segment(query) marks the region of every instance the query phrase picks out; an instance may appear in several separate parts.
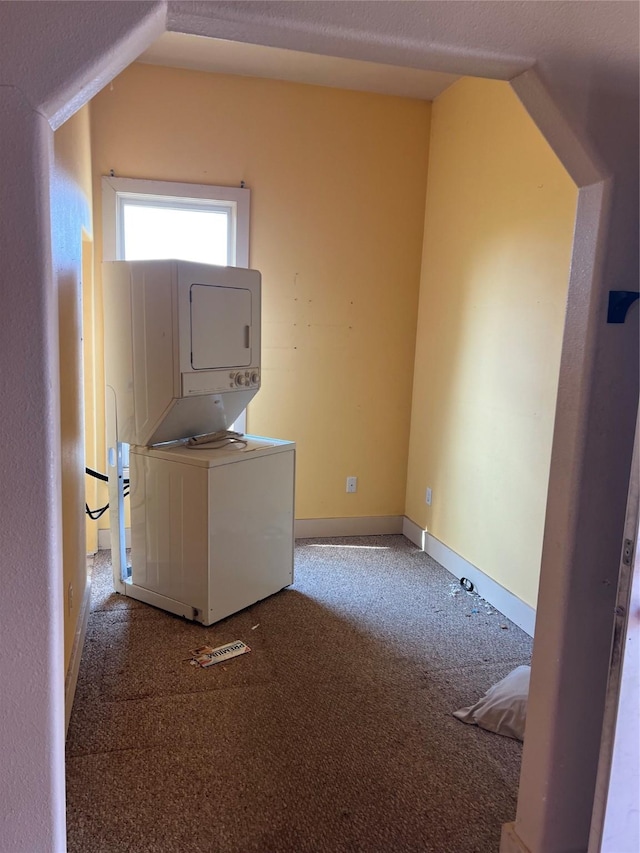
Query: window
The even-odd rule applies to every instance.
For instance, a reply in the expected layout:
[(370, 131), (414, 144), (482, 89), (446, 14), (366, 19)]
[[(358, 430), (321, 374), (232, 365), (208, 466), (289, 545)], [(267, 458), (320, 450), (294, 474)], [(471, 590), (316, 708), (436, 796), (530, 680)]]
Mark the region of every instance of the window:
[(172, 258), (223, 265), (248, 267), (249, 211), (249, 189), (106, 177), (102, 177), (103, 192), (104, 260), (131, 260)]

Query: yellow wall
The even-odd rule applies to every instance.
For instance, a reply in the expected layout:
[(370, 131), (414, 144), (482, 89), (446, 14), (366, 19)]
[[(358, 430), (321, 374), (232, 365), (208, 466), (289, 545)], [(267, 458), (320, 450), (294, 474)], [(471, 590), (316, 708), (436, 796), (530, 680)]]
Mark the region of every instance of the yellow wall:
[[(103, 390), (96, 380), (96, 348), (95, 319), (96, 307), (94, 277), (94, 253), (93, 241), (85, 232), (82, 243), (82, 300), (83, 322), (84, 396), (85, 456), (86, 465), (94, 470), (101, 469), (104, 454), (99, 452), (97, 442), (97, 418), (98, 404), (103, 409)], [(86, 490), (86, 502), (93, 511), (107, 502), (106, 487), (95, 478), (87, 476), (85, 480)], [(86, 516), (87, 553), (94, 554), (98, 550), (97, 521)]]
[(55, 168), (51, 187), (53, 215), (52, 248), (59, 309), (61, 416), (61, 487), (63, 522), (63, 565), (65, 668), (69, 666), (75, 633), (81, 613), (86, 586), (86, 560), (87, 544), (84, 507), (85, 501), (82, 308), (82, 276), (91, 270), (84, 263), (92, 229), (91, 157), (89, 127), (89, 108), (85, 107), (58, 130), (54, 137)]
[[(423, 260), (416, 350), (406, 510), (411, 519), (530, 605), (536, 602), (559, 363), (577, 193), (576, 188), (506, 82), (464, 79), (442, 94), (433, 105)], [(425, 505), (426, 487), (433, 489), (432, 507)]]
[[(243, 180), (252, 189), (251, 264), (263, 273), (263, 388), (249, 409), (248, 430), (294, 440), (298, 443), (297, 518), (404, 514), (532, 606), (536, 599), (560, 350), (577, 190), (506, 83), (469, 79), (460, 81), (431, 105), (419, 101), (259, 79), (216, 75), (135, 64), (92, 101), (92, 119), (96, 278), (96, 353), (101, 352), (100, 281), (101, 240), (100, 177), (113, 169), (117, 176), (234, 185)], [(98, 466), (104, 468), (103, 400), (96, 395)], [(360, 488), (355, 496), (344, 493), (346, 475), (358, 475)], [(433, 488), (433, 506), (425, 505), (426, 486)], [(103, 369), (98, 355), (95, 369), (100, 384)]]
[[(238, 186), (243, 179), (252, 192), (250, 263), (263, 274), (263, 386), (248, 412), (248, 431), (297, 441), (296, 514), (298, 518), (401, 515), (404, 510), (412, 379), (425, 198), (430, 105), (422, 101), (260, 79), (225, 76), (136, 64), (130, 67), (92, 101), (92, 128), (97, 262), (101, 260), (100, 176), (114, 169), (116, 176)], [(358, 493), (346, 495), (346, 476), (359, 476)]]

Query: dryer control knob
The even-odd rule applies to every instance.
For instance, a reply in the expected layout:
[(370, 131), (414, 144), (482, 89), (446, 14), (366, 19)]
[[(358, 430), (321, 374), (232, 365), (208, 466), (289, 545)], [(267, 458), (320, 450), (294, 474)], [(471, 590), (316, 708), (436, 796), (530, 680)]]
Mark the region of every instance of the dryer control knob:
[(238, 374), (235, 380), (237, 385), (239, 386), (243, 386), (247, 384), (246, 377), (242, 374)]
[(260, 379), (259, 373), (254, 371), (251, 375), (251, 383), (254, 384), (258, 384)]

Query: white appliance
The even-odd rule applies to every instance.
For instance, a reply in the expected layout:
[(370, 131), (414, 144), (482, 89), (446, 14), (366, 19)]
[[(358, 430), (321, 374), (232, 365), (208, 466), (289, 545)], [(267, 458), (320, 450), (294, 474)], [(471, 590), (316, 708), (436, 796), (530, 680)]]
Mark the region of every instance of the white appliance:
[(131, 500), (131, 555), (132, 579), (136, 598), (209, 625), (291, 584), (293, 579), (293, 521), (292, 488), (294, 472), (294, 451), (292, 443), (248, 436), (246, 447), (230, 445), (216, 450), (184, 447), (161, 449), (132, 447), (130, 454)]
[[(116, 591), (209, 625), (293, 583), (294, 443), (251, 436), (245, 442), (216, 449), (184, 446), (188, 437), (227, 430), (260, 388), (260, 274), (254, 270), (172, 261), (115, 261), (103, 265), (107, 436), (110, 514), (114, 584)], [(124, 521), (125, 472), (122, 447), (130, 444), (131, 566), (126, 561)]]

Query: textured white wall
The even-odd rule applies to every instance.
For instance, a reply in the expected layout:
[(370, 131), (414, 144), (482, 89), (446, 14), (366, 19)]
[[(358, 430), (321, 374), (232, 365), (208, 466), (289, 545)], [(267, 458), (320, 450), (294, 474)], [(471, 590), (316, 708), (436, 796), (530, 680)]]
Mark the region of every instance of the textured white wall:
[[(426, 2), (411, 3), (169, 2), (169, 29), (342, 56), (509, 79), (533, 66), (567, 120), (571, 131), (611, 177), (609, 219), (602, 225), (598, 218), (603, 188), (587, 189), (582, 200), (561, 373), (537, 633), (548, 637), (547, 645), (536, 645), (531, 708), (517, 825), (518, 835), (534, 853), (555, 853), (584, 848), (589, 821), (611, 622), (611, 588), (617, 576), (637, 395), (638, 306), (624, 326), (605, 326), (606, 290), (638, 287), (638, 4), (612, 2), (552, 3)], [(56, 301), (52, 279), (48, 198), (51, 137), (45, 118), (55, 128), (133, 59), (163, 30), (166, 4), (133, 2), (17, 3), (0, 3), (0, 276), (0, 390), (3, 414), (0, 427), (4, 456), (0, 466), (0, 552), (3, 570), (1, 695), (0, 798), (6, 816), (0, 848), (14, 852), (64, 850), (63, 717), (60, 578), (59, 455)], [(553, 771), (555, 746), (562, 746), (563, 773)]]
[(61, 797), (64, 779), (64, 659), (62, 631), (60, 492), (57, 460), (59, 443), (59, 397), (57, 385), (57, 310), (49, 259), (49, 216), (48, 171), (51, 153), (51, 130), (45, 118), (35, 113), (16, 88), (0, 87), (0, 135), (3, 166), (0, 184), (0, 256), (2, 260), (0, 327), (0, 379), (2, 458), (0, 465), (0, 555), (3, 589), (0, 601), (1, 664), (0, 715), (2, 726), (0, 793), (3, 815), (2, 851), (29, 851), (50, 849), (63, 850), (64, 827)]
[[(0, 4), (0, 397), (0, 437), (5, 450), (0, 463), (0, 561), (3, 590), (0, 600), (0, 720), (0, 800), (1, 806), (0, 851), (8, 853), (42, 853), (65, 850), (64, 751), (64, 674), (61, 530), (61, 454), (58, 348), (58, 299), (70, 281), (80, 281), (80, 256), (77, 250), (87, 213), (77, 204), (77, 189), (53, 174), (53, 132), (50, 125), (69, 113), (66, 104), (99, 87), (105, 69), (124, 62), (114, 57), (120, 40), (124, 39), (124, 57), (134, 58), (163, 28), (163, 15), (147, 18), (152, 4), (102, 4)], [(65, 459), (83, 458), (82, 446), (65, 448)], [(57, 248), (54, 274), (51, 241), (52, 216)]]
[(0, 6), (0, 85), (13, 85), (20, 89), (33, 108), (43, 114), (55, 129), (134, 60), (165, 29), (166, 3), (158, 0), (129, 0), (125, 3), (93, 2), (86, 0), (70, 3), (37, 2), (27, 3), (10, 0)]

